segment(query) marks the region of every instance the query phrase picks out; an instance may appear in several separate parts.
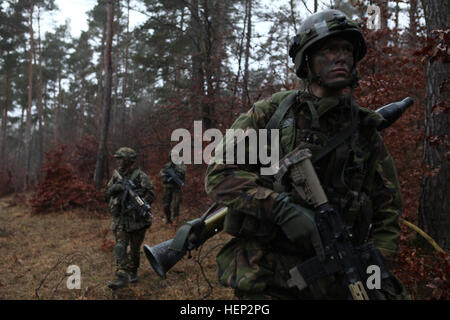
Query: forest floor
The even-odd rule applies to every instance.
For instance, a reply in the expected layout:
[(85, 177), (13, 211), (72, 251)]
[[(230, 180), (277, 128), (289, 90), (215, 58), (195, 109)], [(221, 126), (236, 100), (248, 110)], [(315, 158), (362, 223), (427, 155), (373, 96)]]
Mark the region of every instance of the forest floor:
[[(153, 270), (141, 249), (141, 266), (139, 272), (139, 282), (114, 292), (106, 286), (114, 277), (115, 268), (113, 251), (114, 239), (110, 226), (111, 220), (107, 215), (93, 215), (85, 210), (79, 209), (47, 214), (32, 214), (28, 202), (29, 194), (15, 194), (0, 199), (0, 300), (11, 299), (29, 300), (36, 299), (58, 300), (63, 299), (101, 300), (118, 299), (190, 300), (195, 299), (235, 299), (233, 291), (220, 285), (217, 280), (217, 270), (215, 257), (220, 247), (230, 239), (226, 233), (220, 233), (208, 241), (198, 250), (193, 251), (190, 259), (186, 256), (168, 272), (166, 279), (161, 279)], [(151, 246), (173, 238), (178, 227), (166, 225), (162, 211), (157, 209), (152, 212), (155, 218), (153, 224), (146, 234), (144, 244)], [(81, 275), (81, 289), (67, 289), (67, 281), (72, 273), (67, 268), (72, 265), (79, 266)], [(178, 226), (190, 219), (183, 220), (182, 217), (193, 216), (182, 208)], [(200, 212), (193, 215), (201, 216)]]

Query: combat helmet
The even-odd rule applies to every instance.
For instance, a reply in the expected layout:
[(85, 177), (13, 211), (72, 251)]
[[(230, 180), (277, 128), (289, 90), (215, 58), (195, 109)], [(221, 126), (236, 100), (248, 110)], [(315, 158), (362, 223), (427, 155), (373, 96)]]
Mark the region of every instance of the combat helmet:
[(307, 78), (307, 72), (304, 71), (307, 64), (307, 52), (309, 48), (319, 41), (327, 37), (334, 35), (339, 35), (344, 37), (353, 44), (354, 52), (353, 52), (355, 64), (365, 56), (367, 49), (359, 24), (349, 19), (349, 17), (339, 10), (329, 9), (314, 14), (306, 19), (301, 26), (298, 34), (292, 38), (289, 50), (289, 55), (294, 63), (297, 76), (303, 79)]
[(128, 147), (121, 147), (115, 152), (114, 157), (120, 159), (124, 159), (135, 160), (137, 156), (137, 153), (132, 149)]

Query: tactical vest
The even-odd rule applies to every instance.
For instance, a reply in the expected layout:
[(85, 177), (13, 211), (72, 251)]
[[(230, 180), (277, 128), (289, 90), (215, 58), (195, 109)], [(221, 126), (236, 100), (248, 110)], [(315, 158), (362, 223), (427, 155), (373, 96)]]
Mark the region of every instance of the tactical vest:
[[(341, 214), (346, 224), (354, 227), (355, 241), (360, 242), (367, 234), (372, 218), (372, 204), (370, 199), (371, 183), (374, 172), (373, 164), (369, 163), (371, 154), (371, 139), (376, 130), (376, 126), (383, 119), (372, 110), (358, 107), (358, 112), (356, 116), (357, 129), (341, 143), (321, 159), (315, 163), (317, 173), (330, 202)], [(279, 128), (280, 159), (296, 148), (309, 148), (313, 154), (313, 158), (321, 152), (330, 140), (351, 124), (349, 101), (332, 98), (318, 98), (309, 94), (293, 90), (274, 94), (269, 102), (278, 106), (272, 114), (265, 114), (265, 119), (270, 119), (267, 123), (266, 128)], [(225, 222), (225, 228), (229, 233), (241, 236), (256, 235), (270, 239), (276, 229), (258, 221), (253, 217), (243, 217), (237, 213), (231, 211)], [(267, 110), (267, 100), (256, 102), (254, 108), (261, 108)], [(273, 189), (278, 192), (291, 191), (287, 185), (282, 187), (274, 185)], [(301, 204), (308, 206), (298, 195), (294, 195), (294, 199)]]
[[(127, 200), (122, 204), (122, 196), (117, 197), (111, 197), (110, 202), (114, 203), (115, 207), (109, 210), (116, 212), (113, 216), (113, 220), (110, 228), (114, 231), (118, 228), (120, 228), (128, 232), (139, 230), (143, 228), (148, 228), (151, 224), (150, 219), (146, 219), (142, 218), (136, 210), (132, 207), (131, 202)], [(139, 189), (140, 183), (141, 185), (140, 176), (141, 171), (139, 168), (135, 168), (132, 172), (123, 177), (133, 182)]]

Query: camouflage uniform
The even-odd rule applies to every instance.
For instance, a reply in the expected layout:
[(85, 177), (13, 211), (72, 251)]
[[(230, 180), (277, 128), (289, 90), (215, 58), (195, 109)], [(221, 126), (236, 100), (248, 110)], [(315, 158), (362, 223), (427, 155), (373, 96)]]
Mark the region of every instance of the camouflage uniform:
[[(260, 175), (260, 165), (244, 164), (225, 164), (215, 161), (208, 166), (205, 181), (206, 193), (216, 201), (229, 208), (223, 229), (235, 237), (220, 250), (217, 256), (219, 282), (235, 289), (236, 296), (246, 299), (347, 299), (347, 294), (333, 276), (323, 279), (301, 291), (288, 287), (289, 270), (299, 263), (315, 255), (311, 243), (297, 244), (292, 243), (273, 221), (273, 211), (275, 200), (283, 190), (276, 186), (273, 176)], [(376, 245), (387, 259), (394, 258), (400, 233), (399, 218), (402, 211), (402, 199), (394, 163), (376, 127), (383, 120), (382, 116), (368, 109), (358, 107), (356, 133), (314, 165), (317, 173), (331, 204), (340, 212), (346, 224), (354, 228), (356, 242), (360, 242), (372, 223), (372, 236)], [(280, 122), (280, 159), (297, 147), (310, 148), (314, 157), (328, 141), (351, 122), (350, 97), (336, 98), (332, 97), (318, 98), (311, 94), (299, 91), (292, 106)], [(275, 93), (270, 98), (255, 103), (253, 107), (234, 122), (231, 129), (264, 129), (281, 102), (293, 91)], [(377, 291), (381, 299), (405, 298), (406, 294), (400, 282), (395, 279), (392, 284), (382, 284), (382, 289)], [(297, 202), (307, 208), (306, 203), (297, 197)], [(246, 153), (251, 148), (246, 141)]]
[[(152, 223), (151, 218), (142, 218), (131, 206), (130, 201), (126, 200), (122, 203), (123, 189), (119, 187), (118, 179), (114, 175), (108, 183), (105, 190), (105, 196), (108, 202), (109, 210), (113, 218), (111, 228), (115, 236), (115, 245), (114, 252), (116, 263), (116, 276), (122, 276), (135, 275), (140, 264), (140, 247), (144, 239), (146, 230)], [(132, 181), (136, 186), (136, 193), (150, 205), (155, 197), (154, 188), (148, 176), (137, 167), (133, 166), (124, 172), (122, 169), (117, 169), (120, 175), (125, 179)], [(128, 245), (131, 247), (128, 255), (127, 250)]]
[(184, 164), (175, 164), (171, 161), (164, 165), (163, 169), (159, 172), (163, 180), (164, 189), (163, 200), (164, 211), (166, 218), (167, 223), (172, 223), (172, 218), (175, 219), (179, 216), (179, 207), (181, 202), (182, 196), (182, 191), (181, 187), (172, 180), (168, 181), (169, 177), (165, 172), (166, 169), (171, 168), (175, 171), (179, 178), (184, 182), (185, 180), (186, 168)]

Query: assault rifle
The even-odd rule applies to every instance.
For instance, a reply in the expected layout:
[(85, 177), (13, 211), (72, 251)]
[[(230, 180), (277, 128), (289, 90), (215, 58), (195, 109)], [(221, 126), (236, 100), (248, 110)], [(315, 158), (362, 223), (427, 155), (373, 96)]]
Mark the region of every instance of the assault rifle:
[[(348, 289), (351, 296), (354, 300), (367, 300), (377, 298), (372, 289), (380, 289), (381, 283), (390, 277), (381, 254), (374, 244), (373, 240), (369, 240), (371, 225), (369, 226), (361, 245), (353, 244), (354, 235), (351, 227), (346, 226), (337, 211), (330, 205), (310, 159), (312, 155), (309, 149), (296, 149), (280, 162), (280, 166), (288, 168), (290, 179), (295, 192), (299, 193), (306, 202), (315, 209), (314, 220), (324, 248), (324, 257), (315, 256), (298, 265), (290, 270), (291, 277), (288, 282), (289, 287), (297, 287), (302, 290), (317, 280), (327, 276), (334, 275), (342, 285)], [(379, 279), (377, 279), (378, 285), (372, 283), (368, 285), (369, 277), (373, 271), (378, 272)], [(279, 182), (283, 177), (277, 174), (275, 177)]]
[[(369, 238), (371, 225), (361, 245), (355, 246), (352, 241), (354, 236), (352, 230), (344, 224), (340, 216), (330, 204), (319, 182), (313, 166), (310, 160), (310, 153), (308, 149), (298, 150), (297, 161), (290, 161), (292, 180), (294, 184), (294, 188), (310, 201), (311, 205), (315, 207), (315, 221), (324, 247), (325, 259), (314, 257), (290, 270), (291, 278), (287, 284), (303, 289), (317, 279), (331, 274), (336, 275), (344, 286), (348, 288), (350, 294), (353, 299), (361, 300), (374, 298), (373, 290), (367, 290), (367, 271), (370, 266), (378, 266), (380, 273), (380, 280), (389, 279), (389, 274), (385, 266), (380, 252)], [(215, 202), (200, 218), (189, 221), (178, 230), (174, 238), (151, 247), (144, 245), (144, 251), (148, 260), (155, 271), (160, 277), (165, 278), (166, 272), (171, 269), (189, 251), (196, 249), (210, 238), (223, 229), (224, 222), (228, 209), (224, 207), (212, 212), (218, 206)], [(393, 124), (414, 101), (408, 97), (403, 100), (389, 104), (376, 110), (385, 120), (376, 129), (381, 130)]]
[(169, 182), (173, 180), (178, 186), (184, 186), (184, 182), (181, 180), (177, 174), (174, 169), (170, 168), (167, 168), (163, 170), (164, 174), (169, 176), (167, 180), (165, 181)]
[(143, 199), (137, 194), (135, 190), (136, 188), (135, 184), (131, 181), (122, 177), (117, 170), (114, 170), (113, 175), (117, 178), (119, 183), (123, 186), (125, 190), (122, 196), (122, 208), (124, 208), (124, 204), (129, 194), (130, 197), (130, 202), (133, 208), (138, 212), (141, 217), (146, 218), (152, 218), (151, 210), (151, 206)]

